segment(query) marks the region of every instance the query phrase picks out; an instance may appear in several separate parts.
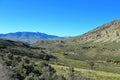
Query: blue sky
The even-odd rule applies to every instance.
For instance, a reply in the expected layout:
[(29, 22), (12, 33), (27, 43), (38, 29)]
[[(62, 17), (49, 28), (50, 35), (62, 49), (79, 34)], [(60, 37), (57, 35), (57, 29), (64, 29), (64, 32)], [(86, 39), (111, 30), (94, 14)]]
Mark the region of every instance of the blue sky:
[(74, 36), (82, 34), (99, 26), (103, 24), (120, 18), (120, 0), (0, 0), (0, 33), (5, 33), (21, 31), (23, 32), (24, 31), (41, 32), (54, 35), (63, 36)]

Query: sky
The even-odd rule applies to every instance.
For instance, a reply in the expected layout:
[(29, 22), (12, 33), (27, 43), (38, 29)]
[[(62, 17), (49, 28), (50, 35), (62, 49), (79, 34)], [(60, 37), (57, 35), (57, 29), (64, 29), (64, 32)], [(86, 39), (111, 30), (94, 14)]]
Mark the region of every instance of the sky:
[(120, 0), (0, 0), (0, 33), (19, 32), (17, 31), (22, 32), (26, 31), (29, 32), (39, 32), (46, 33), (51, 35), (66, 36), (75, 36), (83, 34), (91, 30), (108, 22), (118, 19), (120, 19)]

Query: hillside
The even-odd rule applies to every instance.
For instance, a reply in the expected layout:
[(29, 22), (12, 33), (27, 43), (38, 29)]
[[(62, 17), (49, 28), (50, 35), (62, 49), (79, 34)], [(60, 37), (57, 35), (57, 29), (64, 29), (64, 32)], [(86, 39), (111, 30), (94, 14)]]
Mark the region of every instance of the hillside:
[[(0, 39), (0, 80), (31, 80), (31, 76), (32, 78), (32, 80), (43, 80), (41, 79), (47, 80), (43, 75), (49, 73), (52, 73), (51, 77), (54, 74), (56, 74), (54, 70), (54, 68), (52, 68), (49, 64), (48, 65), (46, 61), (49, 61), (51, 59), (56, 59), (56, 57), (49, 53), (44, 49), (43, 48), (31, 47), (28, 45), (21, 42), (8, 40)], [(39, 64), (36, 64), (36, 60), (38, 62), (39, 60)], [(48, 72), (46, 73), (45, 72), (45, 70), (48, 70)], [(35, 77), (32, 77), (33, 76)]]
[(24, 56), (22, 57), (26, 56), (31, 58), (32, 56), (32, 58), (41, 59), (45, 56), (49, 57), (50, 58), (56, 58), (49, 53), (46, 52), (48, 51), (44, 48), (32, 47), (27, 44), (17, 41), (6, 40), (4, 39), (0, 39), (0, 57), (2, 55), (3, 56), (7, 54), (17, 55), (20, 56)]
[(58, 39), (62, 39), (62, 37), (55, 36), (53, 35), (49, 35), (44, 33), (36, 32), (18, 32), (14, 33), (2, 34), (0, 34), (0, 38), (5, 39), (17, 41), (23, 41), (21, 42), (31, 43), (35, 42), (39, 40), (51, 40)]
[(110, 22), (101, 26), (100, 26), (93, 30), (88, 32), (89, 33), (86, 33), (80, 36), (75, 37), (74, 40), (76, 40), (82, 42), (103, 42), (101, 43), (108, 42), (120, 42), (120, 20), (117, 20)]

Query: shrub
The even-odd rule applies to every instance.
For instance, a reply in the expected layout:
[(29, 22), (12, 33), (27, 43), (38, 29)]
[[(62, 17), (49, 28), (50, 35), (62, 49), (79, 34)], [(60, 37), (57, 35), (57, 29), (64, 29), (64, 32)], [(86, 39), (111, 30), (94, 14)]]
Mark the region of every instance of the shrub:
[(95, 63), (92, 61), (88, 61), (87, 64), (87, 66), (91, 69), (95, 69)]

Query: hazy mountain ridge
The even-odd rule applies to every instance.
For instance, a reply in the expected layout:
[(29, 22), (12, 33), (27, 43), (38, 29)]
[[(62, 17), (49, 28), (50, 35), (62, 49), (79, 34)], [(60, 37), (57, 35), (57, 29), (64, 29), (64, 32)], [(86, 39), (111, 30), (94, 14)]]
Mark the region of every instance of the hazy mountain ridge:
[(35, 42), (39, 40), (49, 40), (60, 39), (63, 37), (59, 37), (54, 35), (49, 35), (44, 33), (36, 32), (17, 32), (15, 33), (1, 34), (0, 33), (0, 38), (6, 39), (10, 40), (19, 41), (30, 43), (31, 43)]

